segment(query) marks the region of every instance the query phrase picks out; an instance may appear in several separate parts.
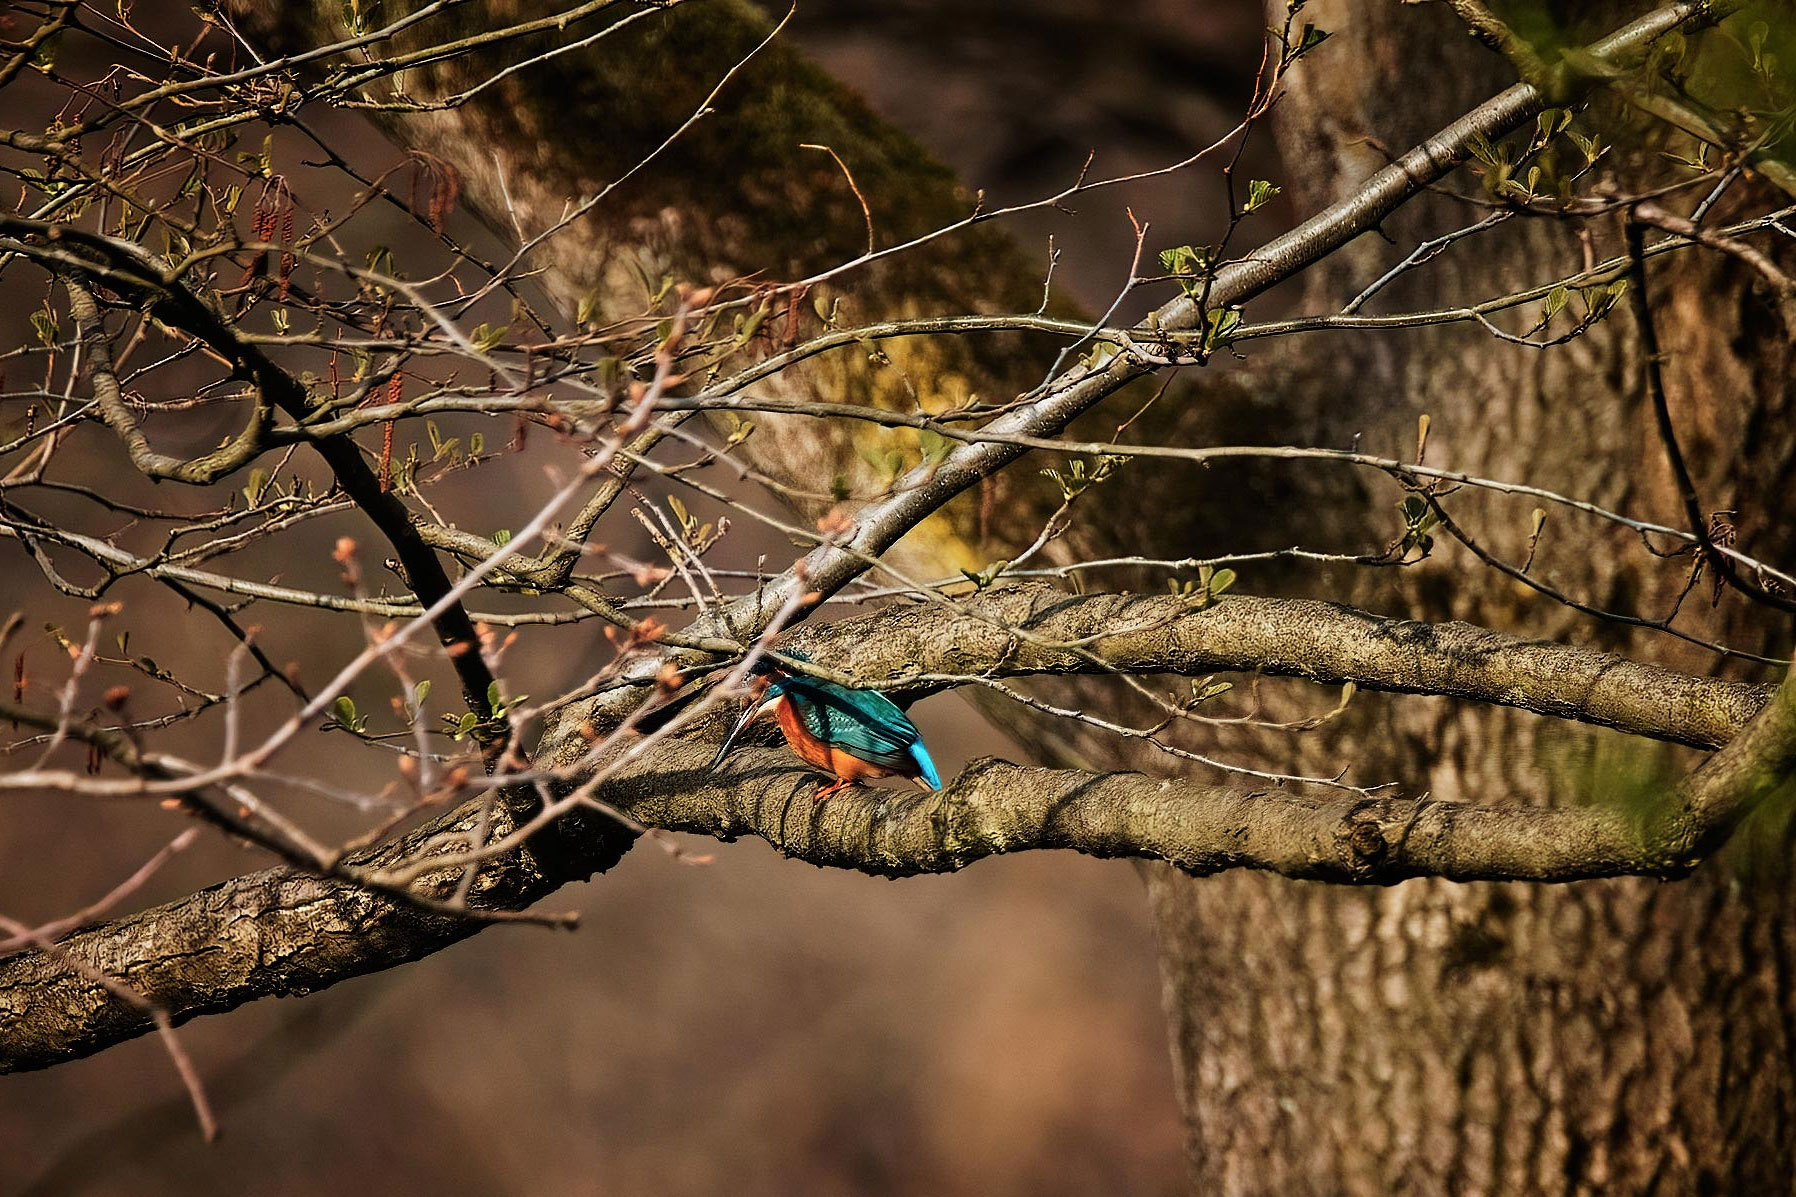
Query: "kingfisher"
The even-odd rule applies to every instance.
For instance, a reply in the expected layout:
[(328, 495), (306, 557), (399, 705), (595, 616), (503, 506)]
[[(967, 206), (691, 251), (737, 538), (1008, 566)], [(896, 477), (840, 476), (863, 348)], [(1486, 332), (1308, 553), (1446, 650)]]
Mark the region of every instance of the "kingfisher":
[[(814, 798), (820, 802), (845, 787), (868, 779), (895, 775), (908, 778), (925, 790), (939, 790), (942, 784), (935, 765), (923, 743), (921, 733), (905, 712), (879, 692), (853, 689), (825, 680), (792, 672), (778, 662), (763, 657), (751, 668), (749, 700), (710, 765), (713, 770), (721, 764), (743, 731), (759, 718), (772, 714), (791, 749), (808, 764), (831, 773), (838, 780), (819, 789)], [(789, 650), (785, 655), (798, 661), (809, 659)]]

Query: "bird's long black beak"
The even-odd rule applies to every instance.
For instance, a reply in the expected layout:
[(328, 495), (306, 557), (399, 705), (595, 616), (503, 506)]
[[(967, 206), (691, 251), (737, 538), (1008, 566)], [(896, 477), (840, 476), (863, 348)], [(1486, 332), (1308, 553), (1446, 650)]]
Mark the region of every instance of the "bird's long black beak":
[(707, 768), (714, 770), (722, 763), (743, 731), (759, 716), (761, 704), (751, 697)]

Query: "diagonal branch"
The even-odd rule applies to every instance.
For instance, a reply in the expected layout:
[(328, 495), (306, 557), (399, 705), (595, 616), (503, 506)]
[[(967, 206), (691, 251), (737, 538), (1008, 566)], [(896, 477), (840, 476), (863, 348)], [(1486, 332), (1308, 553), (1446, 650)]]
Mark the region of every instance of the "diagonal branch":
[[(754, 635), (769, 614), (798, 594), (830, 595), (866, 570), (869, 563), (961, 493), (997, 473), (1029, 451), (1025, 439), (1053, 436), (1116, 391), (1159, 367), (1125, 352), (1096, 367), (1076, 366), (1044, 386), (1039, 396), (990, 422), (983, 431), (996, 439), (962, 443), (938, 463), (926, 463), (893, 485), (892, 496), (861, 511), (854, 532), (838, 544), (818, 548), (760, 592), (719, 611), (694, 630), (702, 634)], [(1202, 327), (1208, 312), (1239, 305), (1318, 262), (1369, 230), (1459, 165), (1476, 138), (1499, 139), (1545, 108), (1548, 99), (1524, 82), (1507, 89), (1456, 120), (1367, 179), (1352, 195), (1216, 272), (1205, 291), (1205, 304), (1183, 295), (1157, 309), (1136, 331), (1149, 342), (1163, 330), (1177, 332)], [(1703, 27), (1731, 13), (1739, 3), (1684, 2), (1663, 6), (1587, 48), (1587, 54), (1606, 62), (1632, 62), (1659, 38), (1674, 30)]]

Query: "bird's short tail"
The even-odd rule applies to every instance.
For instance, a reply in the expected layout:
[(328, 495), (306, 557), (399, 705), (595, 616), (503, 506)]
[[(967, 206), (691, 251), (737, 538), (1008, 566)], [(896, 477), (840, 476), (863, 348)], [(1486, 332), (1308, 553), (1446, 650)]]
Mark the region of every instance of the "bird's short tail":
[(919, 780), (926, 783), (929, 789), (938, 790), (942, 788), (942, 783), (935, 764), (921, 741), (919, 739), (910, 746), (910, 753), (919, 770)]

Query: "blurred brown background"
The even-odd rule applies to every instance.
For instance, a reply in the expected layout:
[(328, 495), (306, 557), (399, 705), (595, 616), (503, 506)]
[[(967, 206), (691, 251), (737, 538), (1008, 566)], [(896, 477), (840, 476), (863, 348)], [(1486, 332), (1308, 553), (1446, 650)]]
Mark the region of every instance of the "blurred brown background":
[[(183, 1030), (226, 1128), (221, 1143), (205, 1147), (161, 1047), (147, 1039), (45, 1073), (0, 1078), (0, 1192), (188, 1194), (346, 1191), (490, 1193), (1013, 1193), (1176, 1192), (1184, 1182), (1152, 941), (1137, 880), (1129, 866), (1053, 854), (983, 863), (962, 876), (890, 883), (781, 861), (759, 843), (715, 847), (714, 863), (690, 868), (645, 844), (611, 873), (552, 902), (583, 914), (577, 934), (500, 928), (423, 962), (300, 1000), (266, 1002)], [(949, 0), (858, 0), (802, 7), (792, 36), (997, 202), (1036, 198), (1065, 186), (1094, 147), (1099, 172), (1120, 173), (1177, 161), (1237, 120), (1257, 55), (1257, 6), (1160, 0), (954, 3)], [(0, 912), (29, 921), (52, 918), (94, 900), (181, 828), (174, 815), (130, 805), (91, 807), (47, 795), (0, 806)], [(1218, 205), (1213, 171), (1082, 198), (1078, 217), (1033, 214), (1015, 225), (1024, 244), (1062, 247), (1061, 284), (1097, 310), (1127, 275), (1132, 237), (1123, 207), (1154, 223), (1154, 245), (1202, 239)], [(231, 643), (211, 620), (146, 582), (120, 585), (131, 647), (216, 688)], [(38, 629), (52, 621), (77, 634), (87, 604), (54, 595), (15, 543), (0, 540), (0, 610), (27, 612), (26, 662), (33, 675), (60, 679), (67, 659)], [(524, 631), (503, 672), (538, 698), (577, 681), (604, 650), (596, 625)], [(494, 528), (548, 491), (539, 461), (507, 461), (452, 480), (438, 493), (451, 517)], [(307, 612), (253, 610), (273, 659), (304, 658), (319, 676), (360, 647), (355, 624)], [(233, 573), (327, 584), (329, 544), (357, 522), (336, 518), (230, 562)], [(62, 472), (125, 495), (197, 512), (217, 499), (147, 486), (97, 437), (65, 448)], [(946, 773), (973, 755), (1016, 751), (979, 731), (956, 698), (939, 697), (916, 711)], [(211, 839), (175, 861), (136, 902), (158, 901), (265, 862)], [(0, 335), (16, 345), (44, 291), (18, 268), (0, 282)], [(377, 790), (388, 766), (319, 737), (320, 763)], [(345, 119), (324, 124), (375, 170), (398, 157), (373, 134)], [(189, 728), (174, 746), (199, 758), (215, 753), (216, 723)], [(212, 415), (168, 442), (217, 443)], [(294, 806), (324, 826), (353, 827), (341, 811)], [(375, 215), (374, 236), (409, 236), (397, 215)], [(155, 537), (113, 523), (122, 544), (144, 549)], [(257, 717), (270, 727), (283, 708), (269, 701)], [(33, 510), (54, 516), (58, 504), (33, 495)]]

